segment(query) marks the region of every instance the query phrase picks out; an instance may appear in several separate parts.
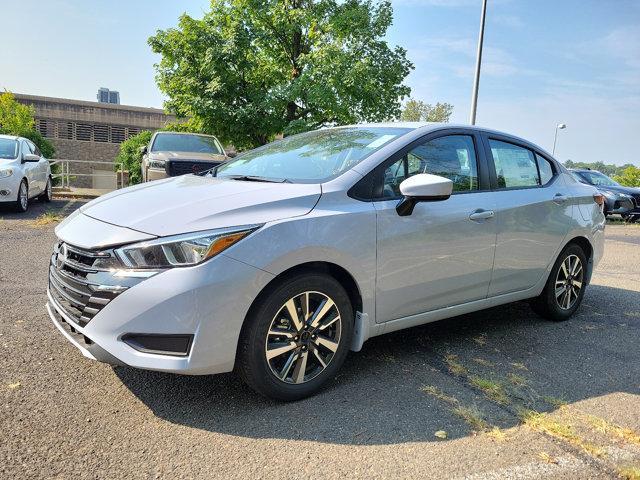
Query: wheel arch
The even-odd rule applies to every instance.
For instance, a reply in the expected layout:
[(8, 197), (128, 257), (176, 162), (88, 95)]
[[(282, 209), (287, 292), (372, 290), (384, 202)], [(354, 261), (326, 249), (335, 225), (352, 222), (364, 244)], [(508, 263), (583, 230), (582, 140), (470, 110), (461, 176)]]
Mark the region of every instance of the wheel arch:
[(580, 247), (584, 252), (587, 259), (587, 284), (590, 284), (593, 267), (593, 255), (594, 249), (592, 244), (589, 239), (584, 236), (576, 236), (567, 241), (562, 250), (564, 250), (568, 245), (574, 244)]

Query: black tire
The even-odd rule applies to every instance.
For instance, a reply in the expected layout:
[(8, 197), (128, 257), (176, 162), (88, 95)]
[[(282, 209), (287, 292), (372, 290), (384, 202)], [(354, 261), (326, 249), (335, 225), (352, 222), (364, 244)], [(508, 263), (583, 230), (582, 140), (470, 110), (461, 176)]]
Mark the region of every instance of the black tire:
[[(582, 301), (586, 287), (586, 280), (587, 258), (582, 248), (579, 245), (571, 243), (559, 255), (551, 271), (544, 289), (539, 296), (531, 300), (531, 305), (534, 311), (544, 318), (554, 321), (564, 321), (569, 319), (579, 307)], [(570, 276), (569, 283), (569, 287), (564, 286), (565, 290), (573, 285), (572, 293), (575, 294), (575, 288), (576, 282), (581, 284), (578, 293), (571, 302), (571, 295), (569, 295), (570, 304), (563, 306), (559, 303), (566, 301), (566, 294), (559, 297), (556, 296), (556, 282), (559, 280), (559, 272), (568, 257), (576, 257), (580, 260), (581, 271), (579, 276)], [(564, 271), (560, 276), (564, 278)], [(560, 290), (562, 290), (562, 285), (559, 286)]]
[(38, 198), (40, 201), (48, 203), (52, 201), (52, 186), (51, 179), (50, 177), (47, 179), (47, 183), (45, 187), (45, 190)]
[[(22, 213), (26, 212), (28, 209), (28, 184), (26, 180), (27, 179), (23, 179), (18, 189), (16, 203), (15, 201), (14, 207), (15, 211)], [(23, 194), (23, 188), (24, 190), (26, 196), (26, 201), (24, 201)]]
[[(304, 273), (287, 278), (263, 294), (256, 302), (249, 313), (243, 327), (239, 342), (236, 369), (246, 383), (255, 391), (267, 397), (283, 401), (295, 401), (315, 394), (333, 378), (344, 362), (349, 350), (353, 331), (353, 308), (346, 292), (339, 282), (329, 275), (318, 273)], [(278, 377), (267, 359), (267, 351), (270, 331), (288, 301), (306, 293), (310, 292), (327, 297), (335, 304), (340, 323), (330, 327), (334, 331), (340, 328), (338, 346), (324, 368), (312, 355), (317, 347), (309, 343), (296, 347), (293, 351), (303, 355), (302, 349), (308, 350), (304, 365), (303, 376), (304, 383), (287, 383), (287, 373), (283, 379)], [(317, 364), (315, 368), (321, 370), (308, 380), (304, 380), (305, 373), (309, 367), (313, 367), (313, 361)], [(302, 342), (302, 336), (284, 340), (286, 344)], [(309, 307), (308, 312), (321, 310), (319, 305), (314, 311)], [(282, 354), (283, 358), (292, 355), (288, 352)], [(295, 329), (289, 321), (289, 328)], [(332, 310), (334, 317), (336, 311)]]

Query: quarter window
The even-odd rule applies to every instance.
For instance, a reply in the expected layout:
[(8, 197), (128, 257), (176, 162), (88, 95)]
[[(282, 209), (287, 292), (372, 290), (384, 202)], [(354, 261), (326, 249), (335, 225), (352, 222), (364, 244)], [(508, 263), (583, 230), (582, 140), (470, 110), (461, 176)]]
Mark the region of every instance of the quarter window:
[(536, 153), (536, 158), (540, 175), (541, 185), (545, 185), (550, 182), (553, 177), (554, 173), (553, 168), (550, 162), (546, 159), (537, 154)]
[(513, 144), (491, 139), (489, 141), (496, 173), (499, 188), (517, 188), (539, 186), (540, 180), (536, 163), (533, 153), (527, 149)]
[(478, 189), (477, 163), (473, 138), (467, 135), (451, 135), (433, 139), (415, 147), (397, 161), (385, 169), (384, 176), (383, 190), (382, 194), (383, 198), (394, 198), (400, 196), (400, 183), (411, 176), (422, 173), (428, 173), (445, 177), (453, 181), (453, 192), (473, 191)]

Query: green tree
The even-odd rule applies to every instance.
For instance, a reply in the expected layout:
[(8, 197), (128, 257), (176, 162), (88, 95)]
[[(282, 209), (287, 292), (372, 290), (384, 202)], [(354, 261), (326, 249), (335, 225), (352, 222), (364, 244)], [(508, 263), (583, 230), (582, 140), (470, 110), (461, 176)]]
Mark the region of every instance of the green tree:
[(420, 100), (410, 98), (405, 105), (400, 116), (400, 120), (411, 122), (420, 122), (418, 121), (444, 123), (449, 122), (449, 120), (453, 110), (453, 105), (439, 102), (434, 105), (428, 104)]
[(55, 149), (52, 143), (43, 137), (35, 128), (34, 111), (33, 107), (22, 104), (17, 101), (12, 93), (6, 91), (0, 95), (0, 133), (4, 134), (20, 136), (28, 138), (36, 144), (46, 158), (53, 158), (55, 154)]
[(640, 168), (633, 165), (629, 165), (618, 175), (614, 175), (613, 179), (622, 185), (633, 187), (640, 187)]
[(119, 170), (121, 165), (124, 165), (124, 169), (129, 171), (129, 185), (139, 184), (141, 180), (141, 166), (142, 156), (141, 147), (148, 145), (152, 136), (152, 132), (148, 131), (143, 131), (138, 134), (129, 138), (120, 144), (120, 149), (115, 161), (115, 171)]
[(289, 134), (325, 125), (381, 120), (400, 115), (400, 100), (411, 92), (403, 82), (413, 67), (402, 47), (390, 48), (384, 38), (392, 20), (391, 1), (357, 0), (211, 0), (211, 10), (200, 20), (184, 15), (180, 17), (178, 27), (159, 31), (149, 39), (152, 50), (163, 57), (156, 66), (158, 87), (169, 97), (166, 107), (180, 116), (192, 117), (202, 125), (203, 131), (217, 135), (224, 142), (240, 148), (252, 147), (266, 143), (280, 133)]

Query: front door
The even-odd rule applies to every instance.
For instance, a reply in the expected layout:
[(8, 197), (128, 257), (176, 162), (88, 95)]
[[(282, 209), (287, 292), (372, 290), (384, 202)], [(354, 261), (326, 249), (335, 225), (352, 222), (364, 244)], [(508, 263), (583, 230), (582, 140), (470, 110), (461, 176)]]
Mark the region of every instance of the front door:
[[(380, 199), (374, 202), (377, 213), (377, 260), (376, 317), (379, 323), (467, 302), (486, 298), (491, 277), (496, 237), (494, 194), (486, 189), (488, 185), (483, 160), (483, 152), (475, 147), (482, 141), (475, 133), (462, 132), (436, 137), (430, 136), (389, 160), (381, 169)], [(453, 182), (453, 194), (448, 200), (418, 203), (411, 215), (401, 216), (395, 211), (400, 197), (399, 185), (405, 178), (418, 173), (430, 173), (450, 178)]]

